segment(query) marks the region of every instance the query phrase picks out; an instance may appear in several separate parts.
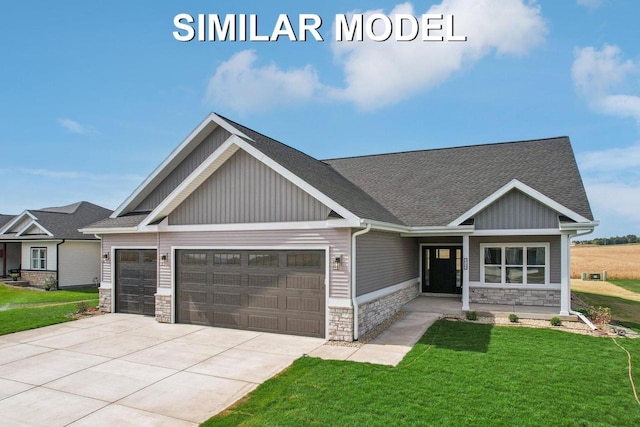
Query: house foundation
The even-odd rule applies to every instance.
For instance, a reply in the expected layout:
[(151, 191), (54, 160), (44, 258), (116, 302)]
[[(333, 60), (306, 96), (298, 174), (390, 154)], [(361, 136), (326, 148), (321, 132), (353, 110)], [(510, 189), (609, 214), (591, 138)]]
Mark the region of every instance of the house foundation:
[[(26, 270), (22, 270), (20, 274), (23, 281), (28, 281), (31, 287), (32, 286), (41, 288), (45, 288), (45, 282), (50, 279), (57, 281), (57, 271), (40, 271)], [(53, 288), (55, 289), (55, 283)]]
[(561, 290), (555, 290), (516, 289), (492, 288), (485, 288), (475, 287), (470, 289), (469, 299), (471, 303), (492, 304), (513, 305), (542, 306), (559, 307), (561, 300)]
[(171, 323), (171, 295), (167, 295), (155, 294), (155, 318), (157, 322), (164, 323)]
[(112, 297), (110, 288), (99, 288), (99, 311), (106, 313), (110, 313), (112, 310)]
[(416, 283), (389, 294), (359, 305), (359, 335), (362, 336), (380, 324), (400, 310), (403, 305), (417, 297), (419, 293), (418, 284)]

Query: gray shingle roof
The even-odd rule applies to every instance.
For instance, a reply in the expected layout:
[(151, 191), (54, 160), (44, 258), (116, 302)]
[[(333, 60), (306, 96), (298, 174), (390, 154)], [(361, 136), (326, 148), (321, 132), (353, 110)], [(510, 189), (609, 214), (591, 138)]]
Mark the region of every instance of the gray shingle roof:
[[(84, 201), (76, 203), (66, 206), (51, 208), (45, 208), (27, 211), (37, 218), (37, 223), (53, 234), (53, 237), (46, 236), (47, 239), (55, 238), (60, 239), (89, 240), (95, 239), (94, 235), (85, 235), (77, 230), (89, 224), (108, 217), (113, 212), (100, 206)], [(41, 239), (46, 237), (40, 236), (15, 236), (15, 234), (5, 234), (0, 236), (0, 240), (19, 239)]]
[(149, 212), (139, 214), (130, 214), (115, 218), (107, 218), (88, 225), (84, 228), (88, 229), (103, 228), (118, 228), (135, 227), (138, 225), (148, 216)]
[(370, 195), (406, 224), (414, 226), (441, 226), (446, 225), (515, 178), (591, 221), (593, 217), (568, 136), (546, 139), (397, 153), (327, 160), (324, 161)]
[(15, 215), (10, 215), (0, 214), (0, 228), (1, 228), (14, 218), (15, 218)]

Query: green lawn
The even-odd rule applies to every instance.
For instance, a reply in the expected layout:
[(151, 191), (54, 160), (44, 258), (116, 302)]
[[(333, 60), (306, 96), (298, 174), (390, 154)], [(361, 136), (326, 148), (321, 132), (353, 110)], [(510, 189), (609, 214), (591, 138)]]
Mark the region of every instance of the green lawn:
[(633, 292), (640, 293), (640, 280), (634, 279), (617, 279), (615, 280), (606, 280), (609, 282), (616, 285), (631, 291)]
[(0, 283), (0, 335), (65, 322), (71, 320), (67, 315), (75, 312), (78, 301), (85, 301), (89, 307), (98, 305), (98, 292), (96, 288), (73, 290), (54, 291), (48, 292), (30, 289), (7, 286)]
[[(328, 426), (395, 426), (399, 425), (470, 426), (640, 426), (640, 407), (634, 399), (628, 377), (626, 354), (609, 339), (578, 335), (553, 330), (507, 327), (441, 320), (433, 325), (400, 364), (397, 368), (352, 362), (328, 361), (308, 357), (297, 360), (287, 371), (263, 384), (241, 403), (204, 424), (208, 426)], [(618, 339), (633, 355), (635, 361), (640, 354), (640, 340)], [(636, 373), (635, 381), (640, 384), (640, 373)]]
[(612, 318), (622, 324), (631, 327), (640, 332), (640, 302), (612, 296), (573, 291), (573, 293), (586, 303), (592, 306), (598, 307), (599, 306), (611, 308)]

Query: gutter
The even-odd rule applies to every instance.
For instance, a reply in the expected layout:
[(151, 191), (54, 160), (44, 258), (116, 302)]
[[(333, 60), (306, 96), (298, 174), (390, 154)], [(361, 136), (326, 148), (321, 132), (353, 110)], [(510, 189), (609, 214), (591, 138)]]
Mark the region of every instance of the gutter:
[(57, 273), (56, 282), (56, 290), (60, 290), (59, 285), (60, 270), (59, 253), (59, 246), (65, 243), (66, 239), (62, 239), (62, 241), (56, 244), (56, 269)]
[(351, 292), (353, 312), (353, 341), (358, 341), (359, 336), (358, 313), (358, 304), (356, 296), (356, 237), (368, 233), (371, 229), (371, 223), (368, 223), (365, 229), (356, 232), (352, 234), (351, 251)]

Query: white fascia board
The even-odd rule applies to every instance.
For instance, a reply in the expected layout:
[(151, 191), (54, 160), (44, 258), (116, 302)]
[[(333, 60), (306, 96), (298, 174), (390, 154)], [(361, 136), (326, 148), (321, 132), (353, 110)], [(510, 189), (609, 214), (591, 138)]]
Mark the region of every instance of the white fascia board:
[(44, 227), (35, 220), (31, 220), (29, 223), (18, 232), (16, 233), (16, 237), (21, 236), (29, 229), (34, 226), (41, 230), (46, 234), (51, 237), (53, 237), (53, 233), (50, 232)]
[(160, 218), (168, 215), (181, 203), (188, 197), (207, 179), (227, 161), (239, 148), (238, 142), (242, 140), (235, 135), (232, 135), (206, 159), (186, 178), (146, 217), (138, 227), (140, 230)]
[(162, 232), (198, 232), (221, 231), (251, 231), (274, 230), (295, 230), (316, 229), (339, 228), (350, 228), (355, 227), (353, 223), (346, 220), (328, 220), (324, 221), (308, 221), (286, 222), (254, 223), (240, 223), (218, 224), (186, 225), (169, 225), (159, 224), (157, 231)]
[[(203, 138), (214, 130), (218, 126), (222, 127), (233, 135), (238, 135), (248, 139), (252, 139), (231, 125), (226, 121), (214, 113), (210, 113), (169, 155), (133, 192), (112, 214), (109, 218), (115, 218), (122, 214), (126, 209), (131, 208), (136, 201), (140, 202), (142, 195), (146, 196), (145, 190), (158, 181), (166, 177), (176, 165), (172, 165), (175, 160), (180, 157), (183, 151), (191, 145), (196, 140), (201, 137)], [(212, 127), (213, 124), (217, 125)]]
[(554, 228), (549, 229), (493, 229), (477, 230), (472, 233), (471, 236), (521, 236), (528, 235), (532, 236), (541, 235), (557, 235), (561, 234), (559, 230)]
[(259, 150), (244, 141), (239, 140), (240, 147), (259, 161), (266, 165), (316, 199), (346, 219), (360, 222), (360, 219), (354, 214), (302, 179), (270, 158)]
[(510, 191), (516, 189), (524, 193), (535, 200), (553, 210), (578, 222), (591, 222), (591, 221), (564, 206), (529, 186), (516, 179), (514, 179), (489, 196), (460, 216), (448, 225), (455, 226), (478, 213), (489, 206)]
[(476, 228), (472, 225), (467, 225), (463, 226), (443, 226), (411, 227), (410, 231), (401, 234), (401, 237), (427, 237), (436, 235), (459, 236), (473, 234)]
[(22, 220), (25, 216), (26, 215), (32, 218), (32, 220), (37, 220), (37, 219), (32, 213), (27, 210), (25, 210), (20, 214), (18, 215), (1, 229), (0, 230), (0, 234), (3, 234), (7, 232), (16, 224)]
[(138, 233), (138, 227), (112, 227), (110, 228), (90, 228), (80, 229), (78, 230), (84, 234), (112, 234), (133, 233)]

